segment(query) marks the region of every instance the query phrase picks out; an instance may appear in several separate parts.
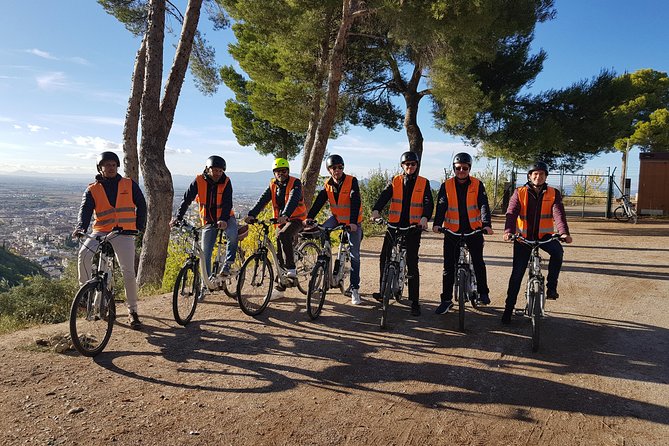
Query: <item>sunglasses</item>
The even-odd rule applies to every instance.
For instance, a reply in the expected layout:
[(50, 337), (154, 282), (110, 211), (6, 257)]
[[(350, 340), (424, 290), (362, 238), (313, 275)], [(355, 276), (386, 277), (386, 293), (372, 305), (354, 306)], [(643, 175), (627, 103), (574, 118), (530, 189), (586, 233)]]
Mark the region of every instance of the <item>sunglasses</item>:
[(342, 165), (334, 165), (330, 167), (330, 170), (343, 170), (344, 168), (344, 166)]
[(406, 165), (405, 166), (409, 167), (413, 167), (417, 166), (417, 162), (406, 162), (402, 164)]
[(457, 171), (469, 171), (470, 168), (467, 166), (457, 166), (453, 168)]
[(281, 169), (277, 169), (273, 171), (275, 172), (273, 173), (286, 174), (288, 173), (288, 169), (282, 168)]

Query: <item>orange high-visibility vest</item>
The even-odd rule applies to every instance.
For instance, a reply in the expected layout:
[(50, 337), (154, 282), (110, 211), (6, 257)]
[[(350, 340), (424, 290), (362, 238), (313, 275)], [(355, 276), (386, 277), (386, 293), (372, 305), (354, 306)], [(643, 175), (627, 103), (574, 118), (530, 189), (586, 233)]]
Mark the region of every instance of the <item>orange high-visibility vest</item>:
[[(539, 239), (546, 235), (554, 233), (554, 228), (552, 210), (556, 195), (556, 189), (552, 187), (548, 186), (541, 199), (541, 212), (539, 221), (538, 236)], [(528, 186), (523, 186), (518, 189), (518, 196), (521, 208), (517, 220), (517, 229), (523, 237), (528, 238), (527, 208), (528, 204)]]
[(93, 227), (93, 232), (111, 232), (114, 228), (119, 227), (124, 230), (137, 231), (136, 222), (136, 206), (133, 198), (132, 189), (132, 180), (128, 178), (122, 178), (118, 183), (118, 188), (116, 200), (116, 206), (112, 207), (108, 199), (103, 186), (100, 182), (92, 183), (88, 186), (95, 203), (94, 215), (95, 221)]
[[(300, 200), (298, 205), (291, 215), (288, 218), (293, 219), (305, 220), (307, 215), (307, 210), (302, 196)], [(274, 215), (274, 218), (278, 218), (281, 210), (278, 207), (276, 197), (277, 185), (275, 179), (270, 180), (270, 186), (272, 203)], [(289, 200), (290, 193), (294, 186), (296, 179), (295, 177), (289, 176), (288, 183), (285, 192), (285, 204), (287, 204)]]
[[(424, 195), (427, 184), (427, 179), (421, 176), (417, 176), (411, 198), (409, 216), (410, 224), (418, 224), (423, 215), (423, 203)], [(393, 224), (399, 223), (402, 209), (403, 191), (403, 175), (397, 175), (392, 179), (393, 189), (393, 195), (391, 201), (388, 221)]]
[[(350, 224), (351, 212), (351, 202), (350, 195), (352, 186), (353, 176), (347, 175), (344, 180), (339, 192), (338, 201), (335, 200), (334, 193), (334, 188), (329, 182), (326, 182), (324, 187), (327, 193), (332, 213), (340, 224)], [(361, 223), (363, 218), (362, 207), (361, 203), (358, 215), (357, 224)]]
[[(455, 182), (455, 178), (450, 178), (445, 183), (445, 188), (448, 205), (443, 223), (443, 227), (455, 232), (459, 230), (460, 223), (459, 214), (459, 206)], [(473, 177), (469, 177), (471, 182), (468, 186), (466, 197), (466, 206), (469, 223), (472, 229), (478, 229), (482, 227), (481, 211), (478, 205), (478, 197), (480, 184), (479, 180)]]
[[(198, 191), (196, 198), (196, 201), (199, 205), (200, 222), (202, 226), (207, 225), (206, 214), (209, 203), (207, 203), (207, 196), (208, 198), (207, 189), (208, 183), (202, 174), (196, 176), (196, 180)], [(216, 184), (216, 205), (215, 203), (216, 214), (212, 216), (214, 220), (218, 218), (218, 213), (222, 207), (223, 195), (225, 189), (229, 183), (229, 179), (227, 176), (225, 182), (221, 184), (219, 183)], [(231, 215), (234, 215), (234, 211), (231, 210)]]

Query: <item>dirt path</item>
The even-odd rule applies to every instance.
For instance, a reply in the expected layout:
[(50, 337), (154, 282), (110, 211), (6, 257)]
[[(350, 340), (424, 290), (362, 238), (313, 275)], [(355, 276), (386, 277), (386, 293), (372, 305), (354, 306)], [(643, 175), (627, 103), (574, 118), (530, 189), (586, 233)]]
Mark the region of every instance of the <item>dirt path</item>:
[(378, 280), (377, 255), (381, 238), (364, 240), (363, 289), (367, 304), (353, 308), (342, 295), (332, 291), (320, 320), (308, 322), (302, 297), (296, 290), (275, 302), (257, 319), (246, 317), (230, 299), (220, 294), (198, 307), (193, 323), (183, 329), (172, 320), (170, 295), (140, 301), (145, 330), (137, 333), (118, 322), (106, 351), (93, 361), (75, 354), (44, 353), (33, 348), (35, 338), (66, 331), (66, 325), (40, 327), (0, 337), (0, 445), (28, 444), (259, 445), (327, 444), (344, 445), (466, 444), (667, 445), (669, 434), (669, 222), (632, 225), (603, 221), (571, 222), (575, 243), (567, 246), (558, 302), (550, 302), (541, 351), (533, 354), (529, 347), (529, 322), (518, 319), (509, 327), (499, 323), (510, 267), (511, 246), (500, 241), (499, 233), (489, 238), (485, 249), (493, 304), (481, 311), (468, 312), (466, 333), (457, 332), (457, 314), (434, 315), (441, 286), (441, 238), (429, 233), (421, 246), (423, 316), (413, 319), (404, 305), (392, 306), (389, 331), (378, 330), (379, 308), (369, 296)]

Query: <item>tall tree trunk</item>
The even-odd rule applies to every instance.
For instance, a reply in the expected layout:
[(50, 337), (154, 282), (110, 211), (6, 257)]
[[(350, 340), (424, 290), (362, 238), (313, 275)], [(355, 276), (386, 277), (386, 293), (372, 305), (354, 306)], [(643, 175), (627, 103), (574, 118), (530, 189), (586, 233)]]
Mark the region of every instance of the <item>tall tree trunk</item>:
[(199, 20), (202, 0), (189, 0), (183, 24), (179, 43), (165, 88), (165, 93), (161, 103), (160, 92), (162, 77), (165, 12), (165, 0), (151, 0), (150, 6), (149, 27), (147, 35), (145, 82), (141, 105), (142, 144), (140, 150), (140, 164), (144, 178), (148, 211), (147, 226), (141, 253), (138, 280), (140, 285), (150, 284), (160, 286), (163, 276), (169, 239), (169, 222), (172, 213), (173, 193), (173, 186), (171, 174), (165, 163), (165, 147), (173, 121), (174, 114), (185, 75), (195, 33)]
[(140, 107), (144, 83), (144, 75), (146, 59), (146, 34), (137, 53), (132, 77), (131, 90), (127, 108), (123, 132), (124, 171), (125, 176), (139, 183), (139, 163), (137, 145), (139, 123), (141, 107)]
[(345, 56), (345, 47), (354, 19), (367, 11), (359, 11), (360, 5), (358, 0), (343, 0), (342, 18), (330, 59), (328, 81), (324, 108), (317, 128), (316, 135), (308, 161), (302, 175), (304, 199), (307, 204), (312, 202), (319, 176), (320, 168), (330, 135), (335, 121), (339, 96), (339, 89), (343, 72), (343, 64)]
[(620, 188), (624, 194), (625, 192), (625, 183), (628, 157), (630, 146), (629, 140), (628, 139), (626, 147), (622, 152), (622, 163), (621, 167)]
[(415, 63), (412, 75), (403, 94), (405, 99), (406, 107), (404, 125), (409, 143), (409, 151), (417, 153), (419, 160), (422, 156), (424, 139), (417, 121), (417, 117), (420, 101), (425, 94), (422, 92), (418, 92), (418, 88), (422, 73), (422, 71), (418, 63)]

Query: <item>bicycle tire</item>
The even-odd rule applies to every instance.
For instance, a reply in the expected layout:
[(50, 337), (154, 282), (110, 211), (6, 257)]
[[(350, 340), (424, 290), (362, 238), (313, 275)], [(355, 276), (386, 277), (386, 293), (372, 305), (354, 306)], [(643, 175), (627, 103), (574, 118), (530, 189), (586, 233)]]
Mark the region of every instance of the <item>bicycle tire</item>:
[(625, 222), (629, 221), (629, 217), (622, 206), (616, 207), (613, 213), (614, 216), (618, 221)]
[(223, 290), (226, 295), (234, 300), (238, 300), (237, 293), (237, 283), (241, 267), (245, 261), (245, 257), (243, 249), (239, 245), (236, 253), (235, 260), (230, 267), (230, 274), (223, 283)]
[(177, 276), (173, 289), (172, 308), (175, 321), (180, 325), (185, 326), (191, 321), (197, 306), (199, 294), (201, 291), (201, 280), (199, 274), (199, 270), (196, 265), (188, 263), (182, 267)]
[(535, 281), (530, 292), (531, 310), (532, 336), (532, 351), (537, 352), (540, 345), (540, 332), (542, 315), (541, 306), (541, 286), (539, 281)]
[[(115, 302), (107, 289), (103, 298), (97, 290), (99, 283), (91, 282), (81, 287), (75, 296), (71, 307), (69, 325), (71, 341), (76, 350), (83, 355), (89, 357), (95, 356), (104, 350), (110, 339), (116, 314)], [(102, 317), (96, 310), (96, 292), (99, 300), (103, 301), (108, 298), (109, 300), (106, 311), (104, 309)]]
[(465, 312), (466, 292), (467, 292), (466, 281), (467, 281), (466, 272), (461, 268), (458, 269), (457, 285), (458, 311), (458, 321), (459, 331), (464, 332), (465, 324)]
[(393, 294), (392, 285), (394, 280), (397, 273), (395, 265), (390, 264), (386, 266), (383, 280), (382, 293), (382, 312), (380, 322), (380, 328), (384, 330), (387, 326), (389, 306), (390, 306), (390, 300)]
[(268, 305), (270, 300), (274, 278), (274, 272), (272, 266), (266, 257), (257, 253), (246, 259), (241, 268), (238, 277), (237, 290), (238, 302), (241, 309), (244, 313), (250, 316), (256, 316), (262, 313)]
[(318, 262), (315, 266), (312, 272), (308, 290), (306, 302), (307, 306), (307, 313), (311, 320), (315, 320), (321, 313), (327, 291), (327, 278), (325, 262)]
[(320, 248), (316, 242), (310, 240), (300, 243), (295, 251), (295, 259), (297, 279), (297, 287), (305, 296), (308, 292), (308, 286), (311, 274), (320, 254)]

